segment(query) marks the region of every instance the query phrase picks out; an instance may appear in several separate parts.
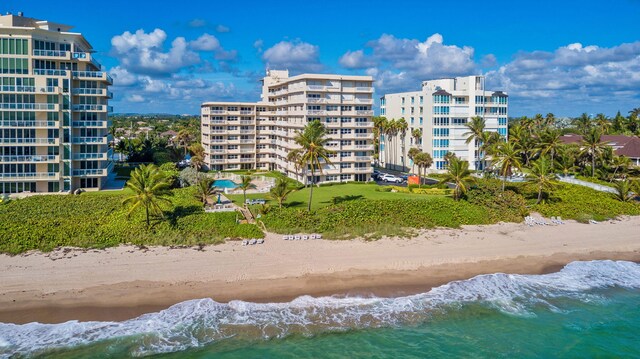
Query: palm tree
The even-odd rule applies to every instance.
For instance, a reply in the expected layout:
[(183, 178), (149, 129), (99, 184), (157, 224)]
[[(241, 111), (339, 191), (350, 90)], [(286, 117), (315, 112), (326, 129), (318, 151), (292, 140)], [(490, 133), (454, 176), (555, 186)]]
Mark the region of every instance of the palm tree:
[(592, 128), (584, 134), (582, 139), (581, 144), (583, 148), (582, 154), (588, 154), (591, 159), (591, 163), (592, 177), (595, 177), (595, 166), (596, 158), (600, 156), (604, 151), (607, 146), (601, 139), (602, 134), (599, 128)]
[(305, 174), (301, 170), (305, 167), (302, 158), (302, 153), (301, 149), (292, 149), (287, 155), (287, 160), (288, 162), (293, 163), (296, 174), (302, 172), (302, 176), (304, 179)]
[(186, 129), (182, 129), (177, 133), (176, 137), (176, 141), (178, 145), (184, 149), (184, 155), (186, 156), (188, 148), (193, 140), (193, 136), (191, 132)]
[(319, 120), (315, 120), (308, 123), (304, 128), (302, 132), (298, 131), (293, 140), (301, 147), (302, 153), (302, 159), (304, 164), (309, 166), (311, 173), (311, 182), (308, 206), (308, 211), (310, 211), (311, 207), (313, 192), (313, 185), (315, 181), (315, 171), (317, 170), (322, 174), (322, 163), (331, 164), (329, 156), (333, 152), (327, 149), (325, 146), (328, 140), (326, 133), (326, 129)]
[(513, 167), (520, 169), (522, 168), (521, 157), (521, 152), (517, 144), (509, 141), (502, 143), (498, 146), (497, 151), (498, 160), (496, 164), (499, 168), (499, 173), (503, 178), (502, 189), (504, 192), (506, 177), (511, 175)]
[(287, 181), (283, 178), (278, 178), (274, 186), (270, 190), (270, 195), (273, 199), (277, 201), (279, 205), (279, 208), (282, 208), (282, 204), (293, 190), (289, 186)]
[(214, 179), (206, 177), (200, 180), (196, 185), (196, 191), (195, 197), (202, 202), (203, 206), (207, 206), (207, 200), (216, 194), (216, 189), (213, 185)]
[(596, 126), (600, 129), (603, 134), (607, 134), (612, 124), (609, 118), (605, 115), (601, 113), (597, 114), (595, 118), (595, 122)]
[(475, 178), (471, 176), (471, 173), (469, 169), (469, 162), (455, 158), (450, 161), (447, 171), (440, 183), (454, 183), (455, 187), (454, 190), (454, 200), (458, 201), (467, 191), (470, 184), (475, 182)]
[(374, 144), (377, 145), (376, 149), (379, 159), (380, 155), (382, 142), (381, 141), (381, 137), (384, 133), (385, 124), (387, 120), (384, 116), (374, 116), (372, 119), (374, 126), (373, 130), (374, 134)]
[(420, 152), (414, 156), (414, 162), (418, 167), (419, 186), (421, 186), (422, 182), (422, 173), (426, 174), (426, 170), (433, 164), (433, 160), (430, 154), (425, 152)]
[(584, 113), (579, 117), (573, 120), (573, 124), (576, 128), (578, 132), (584, 135), (585, 134), (590, 130), (592, 126), (592, 122), (590, 117), (588, 114)]
[(558, 149), (563, 143), (561, 139), (561, 132), (556, 129), (548, 127), (540, 136), (540, 140), (539, 144), (541, 153), (543, 155), (550, 155), (551, 164), (554, 165), (555, 155)]
[(620, 201), (625, 202), (629, 202), (633, 200), (636, 196), (636, 194), (632, 192), (632, 182), (627, 179), (623, 179), (625, 180), (618, 181), (613, 185), (616, 190), (614, 194), (616, 198)]
[(407, 132), (408, 126), (407, 122), (404, 118), (400, 118), (396, 123), (396, 130), (399, 134), (401, 144), (400, 145), (401, 149), (402, 165), (402, 172), (406, 166), (405, 161), (405, 140)]
[(416, 148), (417, 147), (413, 147), (409, 149), (408, 154), (408, 158), (412, 160), (412, 168), (411, 172), (413, 173), (414, 172), (415, 160), (416, 155), (420, 153), (421, 152), (420, 149)]
[(256, 186), (252, 183), (253, 179), (251, 176), (243, 175), (242, 177), (241, 175), (241, 180), (237, 187), (241, 189), (243, 193), (244, 201), (243, 203), (247, 204), (246, 203), (247, 198), (246, 197), (246, 190), (256, 188)]
[[(464, 125), (469, 130), (462, 135), (467, 137), (465, 143), (468, 144), (473, 141), (475, 143), (474, 147), (479, 146), (482, 139), (482, 136), (485, 131), (486, 124), (485, 119), (479, 116), (476, 116), (471, 119), (472, 120)], [(476, 165), (476, 170), (479, 166), (479, 161), (475, 161)]]
[(199, 171), (204, 165), (204, 159), (205, 155), (203, 146), (199, 143), (194, 143), (193, 145), (189, 146), (189, 149), (192, 154), (190, 165), (194, 168)]
[[(393, 140), (396, 133), (397, 126), (395, 119), (390, 119), (385, 124), (385, 150), (389, 156), (385, 156), (386, 159), (391, 159), (395, 167), (395, 159), (393, 156), (394, 152)], [(387, 163), (385, 163), (386, 168)]]
[(133, 195), (129, 196), (122, 201), (123, 205), (129, 205), (129, 211), (126, 213), (128, 218), (132, 212), (141, 207), (145, 209), (146, 224), (148, 229), (150, 226), (150, 215), (153, 214), (160, 216), (164, 216), (160, 204), (162, 202), (170, 202), (166, 197), (171, 195), (170, 184), (162, 172), (157, 166), (151, 164), (149, 165), (142, 165), (133, 171), (130, 178), (127, 182), (125, 187), (133, 191)]
[(542, 195), (544, 190), (550, 190), (554, 187), (553, 179), (555, 178), (555, 174), (552, 171), (552, 164), (545, 155), (537, 160), (532, 162), (532, 166), (530, 170), (527, 174), (527, 180), (533, 183), (537, 186), (538, 190), (538, 195), (536, 204), (540, 203), (542, 199)]
[(575, 147), (571, 146), (564, 145), (558, 148), (558, 156), (556, 160), (555, 165), (561, 171), (565, 177), (570, 173), (576, 168), (576, 159), (577, 155)]
[(416, 128), (412, 130), (411, 135), (413, 137), (415, 146), (419, 146), (421, 144), (419, 143), (422, 137), (422, 129), (418, 128)]

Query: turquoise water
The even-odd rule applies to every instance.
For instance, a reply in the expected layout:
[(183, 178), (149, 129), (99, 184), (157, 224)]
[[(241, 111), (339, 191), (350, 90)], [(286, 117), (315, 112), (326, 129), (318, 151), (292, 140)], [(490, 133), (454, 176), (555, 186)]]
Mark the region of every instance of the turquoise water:
[(237, 187), (237, 184), (234, 182), (230, 180), (222, 179), (224, 180), (215, 180), (214, 185), (215, 187), (222, 188), (228, 188), (232, 189)]
[(23, 325), (0, 324), (0, 356), (21, 355), (40, 355), (53, 358), (116, 357), (157, 355), (166, 358), (420, 358), (428, 357), (529, 358), (640, 357), (640, 265), (631, 262), (593, 261), (571, 263), (558, 273), (525, 276), (501, 274), (485, 275), (462, 281), (453, 282), (421, 294), (398, 298), (321, 298), (301, 297), (289, 303), (260, 304), (237, 301), (224, 304), (205, 299), (183, 302), (161, 312), (122, 322), (74, 322), (52, 325), (34, 323)]

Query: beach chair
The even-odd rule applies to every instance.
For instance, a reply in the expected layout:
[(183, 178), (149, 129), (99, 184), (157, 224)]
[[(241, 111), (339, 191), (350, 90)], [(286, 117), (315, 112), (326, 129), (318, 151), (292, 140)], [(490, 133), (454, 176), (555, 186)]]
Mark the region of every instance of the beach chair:
[(264, 239), (260, 238), (262, 239), (258, 239), (257, 242), (257, 244), (263, 244), (264, 243)]
[(249, 243), (249, 245), (255, 245), (257, 242), (257, 240), (255, 239), (251, 239)]
[(308, 237), (312, 240), (315, 240), (316, 239), (316, 235), (315, 234), (312, 234)]
[(282, 239), (283, 237), (283, 240), (289, 240), (289, 236), (287, 235), (283, 235)]
[(294, 238), (296, 240), (301, 240), (301, 236), (297, 235), (295, 235)]
[(302, 238), (302, 240), (307, 240), (310, 238), (306, 235), (303, 235)]
[(244, 246), (248, 245), (249, 241), (247, 240), (243, 240), (242, 242), (242, 246)]
[(322, 235), (321, 234), (317, 234), (316, 237), (318, 239), (322, 239)]

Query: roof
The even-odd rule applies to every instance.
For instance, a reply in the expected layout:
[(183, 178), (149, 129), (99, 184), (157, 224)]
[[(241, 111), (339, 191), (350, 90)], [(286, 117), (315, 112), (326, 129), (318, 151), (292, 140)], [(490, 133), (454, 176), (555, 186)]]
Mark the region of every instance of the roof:
[[(640, 139), (636, 136), (614, 135), (602, 135), (601, 140), (608, 145), (615, 148), (615, 153), (618, 155), (622, 155), (633, 158), (640, 158)], [(560, 137), (561, 141), (566, 144), (577, 144), (581, 142), (583, 136), (575, 134), (568, 134)]]
[(450, 96), (452, 95), (448, 92), (442, 89), (439, 90), (433, 93), (433, 95), (443, 95)]
[(501, 91), (497, 91), (493, 92), (492, 96), (501, 97), (507, 97), (509, 96), (505, 93)]

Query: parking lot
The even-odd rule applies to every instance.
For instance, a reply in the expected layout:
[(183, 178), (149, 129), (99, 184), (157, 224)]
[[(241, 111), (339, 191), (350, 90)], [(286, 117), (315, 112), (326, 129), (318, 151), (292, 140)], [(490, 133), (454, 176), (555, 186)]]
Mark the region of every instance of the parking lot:
[[(407, 175), (397, 171), (388, 170), (375, 170), (372, 176), (375, 182), (379, 185), (387, 186), (390, 185), (403, 187), (407, 186)], [(439, 181), (427, 178), (422, 178), (422, 185), (430, 185), (437, 184)], [(385, 175), (394, 176), (386, 180), (385, 179)], [(396, 182), (397, 177), (401, 179), (401, 182)]]

